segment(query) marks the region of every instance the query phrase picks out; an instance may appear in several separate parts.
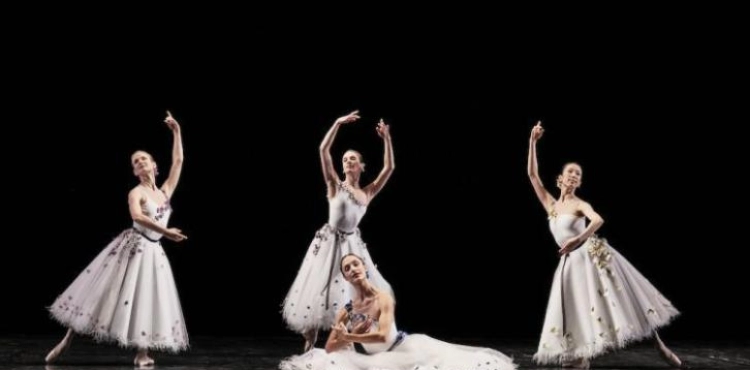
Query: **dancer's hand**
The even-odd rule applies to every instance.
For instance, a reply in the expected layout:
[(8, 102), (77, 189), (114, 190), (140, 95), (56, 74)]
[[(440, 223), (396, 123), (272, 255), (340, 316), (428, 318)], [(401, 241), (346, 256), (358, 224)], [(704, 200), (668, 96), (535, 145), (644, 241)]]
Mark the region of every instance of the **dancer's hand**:
[(541, 121), (538, 121), (536, 125), (532, 128), (530, 137), (531, 141), (535, 141), (539, 140), (542, 136), (544, 132), (544, 128), (541, 125)]
[(176, 228), (170, 228), (166, 231), (168, 232), (163, 235), (165, 236), (169, 239), (176, 242), (179, 242), (187, 239), (187, 236), (184, 235), (180, 229)]
[(582, 241), (577, 236), (566, 241), (563, 245), (559, 251), (559, 255), (562, 256), (571, 252), (578, 248), (582, 243)]
[(180, 126), (178, 122), (174, 119), (169, 110), (166, 111), (167, 115), (164, 121), (170, 129), (174, 132), (179, 132), (180, 130)]
[(363, 334), (368, 332), (373, 323), (373, 322), (372, 318), (368, 318), (356, 324), (352, 329), (352, 333), (355, 334)]
[(389, 125), (385, 124), (382, 118), (381, 118), (376, 128), (376, 130), (378, 134), (382, 139), (386, 139), (390, 137)]
[(354, 122), (360, 119), (359, 112), (360, 111), (356, 110), (346, 115), (338, 118), (335, 122), (335, 124), (345, 124)]
[(346, 340), (346, 334), (348, 334), (348, 331), (346, 327), (343, 323), (339, 322), (339, 323), (332, 326), (331, 329), (332, 333), (340, 340)]

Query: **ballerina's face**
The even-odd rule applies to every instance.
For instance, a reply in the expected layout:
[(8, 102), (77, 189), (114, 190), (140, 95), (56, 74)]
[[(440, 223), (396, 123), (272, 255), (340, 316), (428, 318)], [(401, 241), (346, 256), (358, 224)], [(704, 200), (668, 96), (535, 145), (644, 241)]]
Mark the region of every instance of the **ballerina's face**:
[(131, 159), (131, 163), (135, 175), (139, 176), (151, 173), (156, 169), (156, 164), (150, 154), (144, 151), (139, 150), (132, 154)]
[(352, 283), (359, 280), (366, 279), (366, 268), (362, 260), (358, 256), (352, 255), (348, 255), (343, 258), (341, 264), (341, 270), (346, 280)]
[(564, 186), (572, 188), (576, 188), (580, 187), (581, 183), (582, 174), (582, 170), (581, 166), (576, 163), (570, 163), (564, 166), (561, 176), (561, 181)]
[(360, 173), (364, 171), (364, 165), (361, 154), (359, 152), (352, 150), (347, 150), (342, 159), (344, 173)]

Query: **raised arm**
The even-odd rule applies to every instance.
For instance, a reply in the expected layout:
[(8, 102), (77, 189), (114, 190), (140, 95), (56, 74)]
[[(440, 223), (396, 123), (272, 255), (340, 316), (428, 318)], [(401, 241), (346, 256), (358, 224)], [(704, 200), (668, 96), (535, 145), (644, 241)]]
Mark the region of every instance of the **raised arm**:
[(167, 112), (167, 116), (164, 121), (171, 130), (173, 134), (173, 138), (172, 161), (168, 177), (162, 186), (162, 189), (168, 198), (171, 198), (180, 178), (184, 159), (180, 125), (178, 123), (172, 116), (168, 110)]
[(330, 152), (333, 142), (340, 126), (344, 124), (354, 122), (360, 118), (358, 110), (355, 110), (349, 114), (338, 118), (334, 123), (325, 136), (319, 148), (319, 152), (320, 156), (323, 175), (328, 189), (328, 196), (331, 197), (335, 195), (336, 184), (340, 181), (334, 167), (332, 158)]
[(580, 234), (565, 242), (559, 252), (561, 256), (574, 250), (590, 237), (595, 234), (598, 229), (603, 225), (604, 221), (602, 217), (596, 212), (594, 210), (590, 204), (584, 201), (580, 201), (576, 210), (586, 215), (584, 216), (589, 219), (589, 223), (585, 230)]
[(348, 315), (346, 309), (343, 308), (338, 311), (335, 322), (330, 333), (327, 341), (325, 347), (326, 352), (329, 353), (348, 347), (350, 343), (342, 338), (342, 327), (344, 332), (348, 321)]
[(376, 128), (378, 135), (383, 139), (384, 145), (384, 158), (383, 162), (384, 164), (382, 170), (374, 181), (363, 189), (368, 197), (368, 203), (380, 192), (389, 179), (395, 168), (392, 140), (389, 130), (389, 126), (384, 123), (383, 119), (381, 119)]
[(128, 197), (129, 210), (133, 221), (149, 229), (162, 234), (171, 240), (176, 241), (181, 241), (188, 238), (182, 234), (182, 231), (176, 228), (167, 228), (162, 226), (143, 213), (142, 206), (146, 201), (146, 195), (136, 187), (135, 189), (131, 190)]
[(380, 292), (379, 294), (380, 310), (380, 315), (378, 319), (378, 331), (369, 332), (360, 334), (344, 332), (342, 334), (343, 339), (350, 342), (367, 343), (383, 343), (388, 339), (395, 315), (393, 298), (388, 294)]
[(537, 141), (541, 138), (544, 131), (541, 125), (541, 121), (539, 121), (532, 129), (529, 141), (529, 147), (527, 171), (530, 181), (539, 200), (542, 204), (545, 210), (549, 210), (554, 200), (553, 196), (545, 189), (539, 176), (538, 169), (536, 147)]

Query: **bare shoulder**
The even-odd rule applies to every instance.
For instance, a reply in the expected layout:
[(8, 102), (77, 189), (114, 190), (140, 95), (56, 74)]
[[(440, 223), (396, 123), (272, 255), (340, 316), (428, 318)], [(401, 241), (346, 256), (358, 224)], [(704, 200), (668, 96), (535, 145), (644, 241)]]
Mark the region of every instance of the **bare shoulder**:
[(579, 211), (588, 210), (593, 209), (593, 208), (590, 203), (580, 198), (578, 198), (578, 205), (577, 207)]
[(142, 201), (144, 198), (144, 193), (140, 186), (136, 186), (130, 190), (128, 196), (129, 200), (137, 200)]
[(585, 201), (581, 200), (578, 205), (577, 211), (582, 214), (590, 220), (595, 221), (603, 221), (601, 217), (594, 209), (591, 204)]
[(381, 290), (379, 290), (378, 294), (378, 298), (381, 304), (381, 306), (392, 306), (396, 303), (395, 302), (391, 294)]

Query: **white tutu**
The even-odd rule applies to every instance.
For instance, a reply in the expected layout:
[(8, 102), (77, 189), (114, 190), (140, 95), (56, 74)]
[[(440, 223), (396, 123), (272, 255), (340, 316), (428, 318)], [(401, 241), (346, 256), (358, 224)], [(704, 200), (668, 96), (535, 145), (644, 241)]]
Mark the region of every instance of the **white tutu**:
[[(580, 358), (592, 358), (612, 349), (625, 347), (628, 343), (652, 336), (654, 329), (665, 325), (679, 315), (678, 310), (638, 271), (621, 255), (604, 240), (595, 236), (590, 238), (579, 248), (562, 258), (555, 273), (538, 351), (533, 358), (539, 363), (555, 363)], [(555, 227), (580, 229), (585, 227), (583, 219), (570, 215), (558, 215), (559, 223)], [(562, 235), (557, 241), (565, 240)]]
[[(117, 342), (120, 346), (166, 350), (176, 352), (188, 348), (188, 337), (176, 286), (170, 264), (162, 247), (158, 241), (149, 240), (161, 236), (153, 232), (128, 229), (115, 238), (78, 276), (73, 282), (55, 301), (49, 310), (53, 318), (80, 334), (91, 335), (97, 340)], [(152, 205), (158, 221), (166, 223), (170, 208)]]
[(352, 253), (362, 258), (369, 273), (370, 282), (381, 290), (392, 294), (391, 287), (381, 275), (372, 261), (366, 245), (362, 240), (357, 226), (366, 212), (366, 205), (359, 203), (345, 184), (339, 182), (335, 196), (329, 199), (329, 222), (318, 230), (308, 249), (295, 279), (282, 304), (282, 317), (291, 330), (302, 333), (312, 329), (329, 329), (334, 322), (336, 314), (351, 298), (351, 287), (344, 279), (340, 269), (341, 259), (347, 254)]
[(391, 287), (381, 275), (372, 261), (365, 244), (360, 237), (358, 229), (348, 235), (326, 224), (318, 231), (309, 247), (298, 273), (284, 301), (282, 314), (284, 319), (291, 330), (301, 333), (311, 329), (329, 329), (334, 322), (336, 314), (345, 304), (351, 300), (351, 286), (345, 281), (340, 269), (340, 261), (343, 256), (349, 253), (354, 253), (363, 259), (368, 270), (371, 283), (380, 289), (391, 293)]
[(454, 344), (438, 340), (423, 334), (410, 334), (390, 351), (371, 354), (361, 354), (351, 350), (344, 350), (328, 353), (321, 349), (316, 348), (301, 355), (292, 356), (282, 361), (278, 367), (282, 370), (417, 370), (421, 369), (430, 370), (438, 369), (443, 370), (512, 370), (517, 368), (512, 359), (500, 352), (489, 348), (475, 347)]

